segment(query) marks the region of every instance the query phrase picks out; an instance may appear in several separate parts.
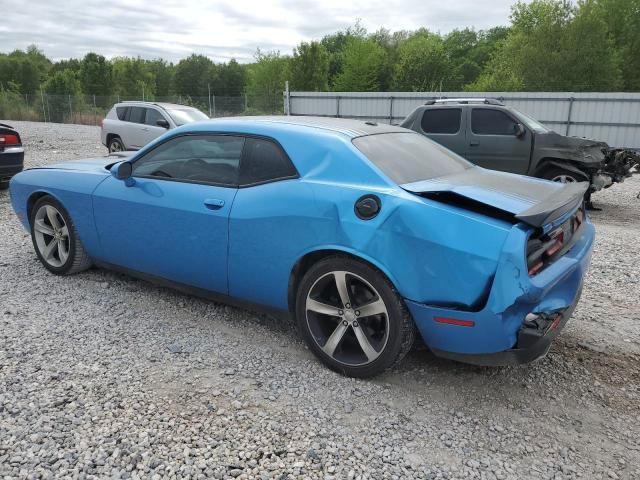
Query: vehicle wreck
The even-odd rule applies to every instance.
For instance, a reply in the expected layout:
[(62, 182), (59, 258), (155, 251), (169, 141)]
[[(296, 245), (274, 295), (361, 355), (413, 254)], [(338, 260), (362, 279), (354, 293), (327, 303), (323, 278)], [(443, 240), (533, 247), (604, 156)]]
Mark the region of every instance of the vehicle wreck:
[(412, 129), (430, 138), (478, 165), (490, 169), (532, 176), (562, 183), (589, 182), (590, 186), (585, 195), (587, 207), (591, 208), (591, 194), (624, 180), (640, 170), (640, 153), (631, 149), (613, 148), (603, 142), (558, 134), (533, 118), (514, 108), (507, 106), (495, 99), (470, 98), (466, 99), (447, 99), (432, 101), (418, 107), (406, 117), (401, 126)]

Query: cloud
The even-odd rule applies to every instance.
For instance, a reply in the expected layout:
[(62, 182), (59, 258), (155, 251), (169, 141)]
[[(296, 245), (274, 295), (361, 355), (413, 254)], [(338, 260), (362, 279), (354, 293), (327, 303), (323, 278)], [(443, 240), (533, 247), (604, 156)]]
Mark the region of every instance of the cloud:
[(258, 46), (264, 51), (279, 50), (288, 54), (301, 41), (316, 39), (354, 24), (357, 18), (370, 32), (382, 27), (392, 30), (411, 30), (423, 27), (444, 33), (469, 26), (481, 29), (507, 24), (511, 1), (507, 0), (459, 0), (455, 2), (443, 2), (439, 0), (375, 0), (352, 2), (341, 0), (276, 0), (269, 2), (250, 0), (237, 0), (233, 2), (189, 0), (74, 0), (30, 0), (28, 4), (9, 0), (2, 10), (12, 12), (11, 21), (0, 23), (0, 49), (5, 53), (17, 48), (23, 49), (34, 43), (52, 59), (79, 58), (91, 50), (106, 56), (140, 56), (146, 58), (162, 58), (175, 62), (193, 53), (204, 54), (216, 61), (227, 61), (233, 57), (242, 62), (251, 61)]

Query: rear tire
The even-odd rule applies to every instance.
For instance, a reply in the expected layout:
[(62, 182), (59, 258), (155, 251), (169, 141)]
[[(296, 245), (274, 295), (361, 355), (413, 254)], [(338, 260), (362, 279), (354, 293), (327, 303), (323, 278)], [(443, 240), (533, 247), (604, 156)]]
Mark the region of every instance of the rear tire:
[(44, 266), (51, 272), (58, 275), (69, 275), (91, 268), (92, 262), (80, 240), (72, 220), (65, 208), (57, 200), (50, 196), (44, 196), (37, 201), (31, 211), (30, 220), (32, 241), (37, 255)]
[(299, 285), (296, 297), (296, 319), (301, 333), (310, 350), (328, 367), (346, 376), (363, 378), (375, 376), (399, 363), (411, 348), (415, 338), (415, 326), (403, 300), (383, 273), (368, 264), (350, 257), (337, 255), (321, 260), (308, 270)]
[(118, 152), (126, 150), (122, 141), (119, 136), (113, 136), (108, 143), (108, 147), (109, 153), (113, 153)]

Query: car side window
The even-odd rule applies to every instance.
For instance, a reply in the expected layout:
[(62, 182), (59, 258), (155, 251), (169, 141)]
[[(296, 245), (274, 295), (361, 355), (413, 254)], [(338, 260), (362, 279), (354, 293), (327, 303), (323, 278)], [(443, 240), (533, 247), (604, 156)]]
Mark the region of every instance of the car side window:
[(245, 140), (243, 137), (227, 135), (187, 135), (172, 139), (156, 147), (134, 163), (132, 175), (139, 177), (151, 177), (161, 179), (230, 186), (237, 186), (239, 166)]
[(146, 113), (145, 122), (147, 125), (154, 126), (158, 126), (157, 121), (161, 119), (164, 119), (164, 116), (158, 111), (154, 109), (150, 108), (146, 108)]
[(517, 122), (511, 117), (502, 111), (494, 109), (478, 108), (473, 108), (471, 116), (471, 124), (472, 132), (479, 135), (515, 135)]
[(432, 109), (428, 108), (424, 110), (421, 125), (422, 129), (425, 133), (442, 134), (454, 134), (459, 132), (461, 123), (462, 109), (460, 108)]
[(123, 121), (126, 119), (129, 107), (116, 107), (116, 113), (119, 120)]
[(130, 111), (128, 121), (134, 123), (145, 123), (146, 108), (142, 107), (130, 107)]
[(241, 164), (240, 181), (240, 185), (250, 185), (272, 181), (280, 179), (297, 177), (298, 173), (281, 147), (273, 141), (257, 138), (246, 138), (245, 145)]

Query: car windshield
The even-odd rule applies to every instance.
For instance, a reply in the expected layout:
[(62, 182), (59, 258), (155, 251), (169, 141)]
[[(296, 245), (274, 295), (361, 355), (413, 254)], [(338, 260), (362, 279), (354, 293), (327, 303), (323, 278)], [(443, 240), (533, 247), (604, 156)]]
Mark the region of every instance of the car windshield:
[(205, 114), (199, 110), (192, 108), (184, 107), (186, 108), (171, 108), (167, 109), (167, 111), (173, 120), (178, 126), (197, 121), (203, 120), (207, 120), (209, 117)]
[(551, 130), (538, 121), (518, 110), (514, 108), (509, 108), (526, 126), (535, 131), (539, 133), (549, 133)]
[(361, 152), (390, 178), (399, 185), (405, 184), (461, 172), (472, 167), (472, 164), (453, 152), (419, 134), (406, 132), (408, 133), (387, 133), (364, 136), (355, 138), (352, 142)]

